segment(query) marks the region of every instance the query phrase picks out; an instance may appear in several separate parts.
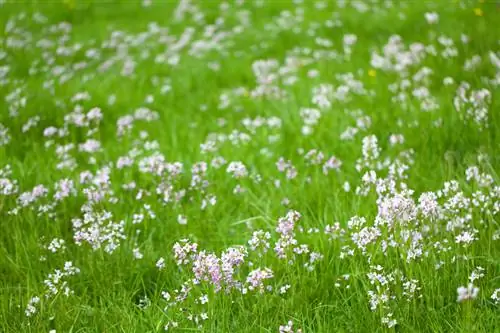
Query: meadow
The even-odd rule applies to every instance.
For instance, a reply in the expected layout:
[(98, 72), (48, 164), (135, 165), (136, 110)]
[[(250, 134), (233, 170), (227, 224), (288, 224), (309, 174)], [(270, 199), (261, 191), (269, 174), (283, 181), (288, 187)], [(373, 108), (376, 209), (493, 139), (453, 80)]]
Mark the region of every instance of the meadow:
[(119, 332), (327, 332), (500, 332), (500, 73), (500, 3), (496, 1), (374, 1), (268, 0), (20, 1), (0, 0), (0, 332)]

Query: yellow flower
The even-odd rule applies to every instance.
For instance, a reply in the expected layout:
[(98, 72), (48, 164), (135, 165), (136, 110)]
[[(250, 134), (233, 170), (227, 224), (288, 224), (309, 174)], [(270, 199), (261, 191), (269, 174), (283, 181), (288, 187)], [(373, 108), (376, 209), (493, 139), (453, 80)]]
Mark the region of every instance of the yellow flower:
[(481, 8), (474, 8), (474, 12), (476, 16), (483, 16), (483, 12)]
[(368, 72), (368, 75), (371, 77), (375, 77), (376, 75), (376, 71), (374, 69), (370, 69)]

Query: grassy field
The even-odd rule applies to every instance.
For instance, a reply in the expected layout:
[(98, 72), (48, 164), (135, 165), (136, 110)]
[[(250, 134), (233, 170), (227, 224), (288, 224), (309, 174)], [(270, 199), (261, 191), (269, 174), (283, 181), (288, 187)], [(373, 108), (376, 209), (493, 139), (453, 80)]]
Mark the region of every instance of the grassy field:
[(202, 1), (55, 1), (25, 2), (0, 0), (0, 332), (13, 332), (296, 332), (500, 332), (500, 102), (497, 97), (500, 87), (500, 3), (491, 1), (379, 1), (254, 0)]

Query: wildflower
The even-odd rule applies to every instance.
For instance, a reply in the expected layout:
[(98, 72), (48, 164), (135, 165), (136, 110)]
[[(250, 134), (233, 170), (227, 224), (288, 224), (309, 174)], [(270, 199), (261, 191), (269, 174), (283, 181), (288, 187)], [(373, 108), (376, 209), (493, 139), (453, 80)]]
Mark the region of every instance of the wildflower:
[(462, 82), (458, 88), (453, 103), (456, 109), (464, 120), (471, 120), (481, 129), (482, 129), (488, 126), (488, 111), (491, 101), (491, 92), (487, 89), (484, 88), (479, 90), (470, 90), (470, 86), (468, 83)]
[(279, 290), (279, 293), (282, 295), (286, 293), (291, 286), (288, 284), (281, 286)]
[(169, 301), (171, 299), (171, 295), (167, 292), (166, 291), (162, 291), (161, 294), (163, 298), (167, 301)]
[(469, 278), (469, 282), (472, 283), (473, 283), (477, 280), (482, 278), (483, 276), (484, 278), (484, 273), (485, 269), (483, 267), (479, 266), (474, 269)]
[(457, 302), (461, 302), (469, 300), (473, 300), (476, 299), (479, 293), (479, 288), (474, 286), (472, 283), (469, 283), (467, 287), (460, 286), (462, 287), (457, 288), (457, 294), (458, 294), (457, 298)]
[(256, 290), (263, 294), (264, 290), (264, 281), (268, 279), (270, 279), (274, 277), (273, 273), (271, 269), (267, 268), (262, 269), (258, 268), (250, 272), (246, 280), (248, 287), (249, 290)]
[(270, 246), (269, 239), (271, 238), (271, 234), (262, 230), (258, 230), (253, 232), (252, 238), (248, 241), (249, 248), (253, 251), (258, 251), (260, 256), (267, 252)]
[(165, 260), (162, 256), (156, 263), (156, 266), (159, 270), (163, 270), (165, 267)]
[(204, 295), (200, 297), (199, 300), (201, 304), (205, 304), (208, 303), (208, 296), (206, 295)]
[(187, 239), (183, 239), (174, 244), (173, 248), (174, 252), (174, 258), (176, 259), (177, 265), (185, 265), (189, 263), (195, 256), (198, 248), (198, 244), (194, 243), (190, 243)]
[(64, 251), (66, 247), (65, 245), (65, 241), (62, 239), (54, 238), (47, 247), (47, 249), (53, 253), (55, 253), (59, 251), (60, 250)]
[(133, 252), (134, 259), (141, 259), (143, 258), (143, 254), (141, 253), (139, 248), (135, 248), (134, 247)]
[(395, 145), (399, 144), (403, 144), (404, 142), (404, 136), (400, 134), (392, 134), (389, 139), (390, 144), (394, 146)]
[(37, 296), (33, 296), (29, 301), (25, 311), (25, 315), (28, 317), (30, 317), (34, 315), (37, 311), (36, 306), (40, 301), (40, 298)]
[(477, 232), (473, 230), (471, 231), (464, 231), (459, 235), (456, 236), (455, 240), (457, 244), (463, 244), (463, 246), (465, 246), (469, 245), (478, 239), (475, 235), (476, 235)]
[(184, 215), (180, 215), (180, 213), (177, 217), (177, 222), (181, 225), (186, 225), (187, 223), (187, 219)]
[(428, 24), (434, 24), (438, 23), (439, 19), (439, 15), (437, 13), (433, 12), (427, 12), (429, 13), (425, 13), (425, 19), (427, 20)]
[(233, 175), (233, 177), (237, 179), (247, 177), (248, 175), (248, 171), (245, 165), (241, 162), (237, 161), (238, 162), (230, 162), (226, 170), (229, 173)]
[(291, 321), (287, 321), (289, 322), (285, 325), (280, 325), (279, 329), (279, 333), (302, 333), (302, 330), (300, 329), (294, 330), (293, 327), (293, 322)]
[(443, 80), (443, 84), (446, 86), (451, 85), (455, 82), (454, 81), (452, 77), (445, 77)]
[(172, 327), (173, 328), (177, 328), (179, 326), (178, 322), (174, 321), (172, 321), (168, 322), (164, 327), (164, 330), (167, 331)]
[(491, 296), (491, 298), (494, 302), (496, 304), (500, 304), (500, 288), (498, 288), (494, 290)]
[(397, 325), (397, 321), (394, 319), (393, 318), (393, 313), (388, 313), (387, 315), (382, 318), (382, 323), (386, 325), (389, 328), (391, 328)]
[(139, 302), (138, 307), (143, 310), (151, 306), (151, 301), (147, 295), (144, 295), (143, 297), (139, 299)]

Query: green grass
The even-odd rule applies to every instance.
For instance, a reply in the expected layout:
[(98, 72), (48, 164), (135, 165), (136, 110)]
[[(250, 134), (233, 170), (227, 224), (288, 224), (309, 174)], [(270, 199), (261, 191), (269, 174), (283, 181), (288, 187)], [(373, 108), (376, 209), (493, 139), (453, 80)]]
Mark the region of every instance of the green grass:
[[(338, 221), (344, 229), (352, 216), (364, 216), (371, 227), (378, 213), (375, 191), (362, 198), (354, 192), (364, 174), (355, 170), (356, 160), (362, 157), (363, 136), (377, 136), (382, 158), (394, 160), (403, 150), (415, 151), (405, 181), (414, 192), (415, 202), (423, 192), (442, 190), (445, 181), (457, 180), (466, 197), (478, 190), (488, 192), (498, 206), (498, 173), (500, 169), (500, 103), (497, 97), (500, 85), (486, 84), (483, 78), (492, 79), (500, 70), (489, 61), (490, 50), (500, 56), (499, 4), (495, 2), (420, 1), (367, 4), (369, 11), (361, 14), (348, 1), (345, 7), (326, 1), (327, 9), (315, 9), (316, 1), (264, 1), (263, 8), (248, 0), (242, 6), (231, 0), (228, 11), (219, 10), (220, 1), (193, 1), (206, 20), (200, 24), (189, 14), (181, 21), (173, 20), (177, 1), (154, 1), (148, 8), (134, 1), (73, 1), (63, 2), (5, 2), (0, 7), (0, 56), (0, 105), (0, 124), (9, 129), (10, 142), (0, 147), (0, 169), (9, 164), (20, 191), (0, 198), (0, 332), (160, 332), (171, 319), (179, 323), (178, 331), (225, 332), (275, 332), (290, 320), (305, 332), (495, 332), (499, 330), (500, 308), (489, 296), (500, 286), (500, 242), (492, 236), (500, 229), (494, 206), (458, 211), (455, 217), (472, 215), (466, 225), (477, 229), (479, 240), (464, 248), (454, 242), (458, 232), (444, 228), (452, 215), (433, 222), (419, 217), (408, 228), (415, 231), (425, 224), (438, 231), (424, 235), (426, 256), (411, 262), (404, 261), (405, 244), (382, 253), (382, 240), (400, 236), (400, 229), (388, 230), (366, 250), (374, 264), (418, 282), (420, 296), (406, 302), (400, 282), (389, 288), (396, 297), (386, 309), (370, 310), (368, 291), (373, 289), (366, 275), (374, 270), (361, 250), (341, 260), (342, 245), (352, 244), (348, 235), (330, 242), (322, 230)], [(229, 247), (246, 244), (257, 228), (272, 233), (271, 248), (263, 258), (250, 254), (237, 276), (244, 282), (250, 269), (270, 267), (275, 276), (267, 282), (276, 289), (288, 283), (291, 287), (286, 293), (216, 292), (208, 282), (194, 287), (188, 299), (166, 311), (162, 291), (172, 293), (193, 276), (190, 267), (177, 267), (171, 247), (183, 237), (198, 244), (198, 249), (219, 254)], [(400, 35), (405, 46), (417, 42), (443, 49), (436, 39), (441, 35), (452, 39), (459, 54), (454, 59), (431, 55), (407, 70), (409, 79), (424, 66), (433, 70), (428, 82), (423, 83), (440, 107), (433, 111), (422, 113), (419, 100), (409, 94), (407, 107), (391, 101), (394, 95), (387, 87), (404, 79), (400, 73), (373, 68), (370, 64), (371, 53), (380, 51), (392, 35)], [(75, 243), (72, 219), (84, 217), (81, 207), (86, 201), (79, 175), (86, 170), (93, 172), (111, 165), (109, 188), (118, 200), (116, 204), (107, 199), (95, 205), (94, 210), (112, 212), (114, 221), (124, 220), (126, 238), (112, 254)], [(247, 92), (257, 87), (252, 65), (260, 59), (276, 59), (281, 67), (296, 48), (318, 51), (315, 37), (330, 39), (339, 59), (320, 58), (296, 69), (297, 84), (278, 84), (288, 98), (253, 98), (247, 93), (238, 96), (233, 90), (243, 86)], [(138, 162), (122, 170), (116, 168), (117, 159), (128, 154), (133, 147), (144, 149), (144, 141), (157, 141), (158, 147), (142, 154), (162, 153), (166, 161), (184, 163), (184, 174), (170, 183), (178, 190), (187, 189), (187, 196), (175, 204), (165, 204), (155, 190), (163, 178), (139, 171)], [(321, 119), (310, 136), (302, 135), (300, 109), (312, 107), (312, 89), (320, 84), (342, 85), (336, 75), (350, 73), (372, 94), (351, 94), (348, 101), (333, 101), (332, 106), (321, 111)], [(273, 255), (277, 221), (291, 209), (301, 212), (297, 240), (324, 256), (309, 272), (304, 266), (309, 256), (299, 256), (291, 265)], [(452, 104), (459, 82), (468, 81), (473, 89), (487, 88), (492, 94), (486, 129), (481, 130), (471, 121), (463, 119)], [(204, 193), (190, 189), (192, 164), (201, 161), (209, 162), (216, 156), (245, 163), (250, 175), (243, 179), (233, 179), (223, 168), (208, 168), (206, 193), (217, 196), (217, 204), (200, 210)], [(186, 47), (172, 53), (181, 56), (177, 66), (155, 63), (155, 58), (173, 44), (154, 35), (135, 45), (130, 41), (148, 30), (149, 23), (156, 22), (176, 40), (191, 26), (195, 32)], [(225, 18), (218, 30), (231, 31), (245, 14), (251, 22), (222, 42), (220, 47), (199, 57), (189, 52), (194, 40), (202, 38), (205, 26)], [(102, 108), (103, 118), (87, 138), (87, 129), (65, 124), (65, 116), (76, 107), (71, 97), (80, 92), (88, 92), (92, 99), (79, 102), (85, 112), (96, 106)], [(117, 30), (132, 39), (117, 39), (117, 43), (128, 44), (127, 55), (137, 63), (133, 75), (122, 76), (122, 59), (102, 73), (97, 69), (104, 61), (120, 54), (114, 49), (100, 47)], [(46, 298), (45, 278), (70, 260), (81, 272), (66, 279), (74, 293), (67, 297), (61, 293)], [(58, 41), (63, 34), (47, 32), (47, 27), (63, 21), (72, 24), (65, 46), (82, 45), (68, 56), (54, 55), (55, 49), (43, 50), (35, 45), (41, 40)], [(343, 161), (341, 169), (324, 175), (320, 165), (311, 167), (297, 149), (316, 149)], [(234, 129), (251, 135), (248, 144), (221, 143), (217, 152), (205, 154), (200, 148), (210, 133), (229, 135)], [(159, 113), (157, 121), (136, 121), (129, 135), (117, 136), (117, 120), (144, 106)], [(74, 181), (76, 193), (55, 205), (53, 215), (36, 213), (40, 205), (53, 204), (54, 184), (65, 177)], [(457, 287), (467, 286), (467, 279), (477, 266), (485, 268), (485, 275), (474, 283), (480, 290), (476, 300), (457, 303)], [(49, 194), (13, 215), (8, 212), (18, 206), (17, 197), (40, 183), (49, 188)], [(72, 66), (84, 60), (88, 67), (75, 73), (62, 85), (56, 76), (52, 92), (42, 86), (53, 78), (52, 69), (57, 66)], [(473, 164), (492, 176), (495, 185), (482, 189), (465, 180), (465, 170)], [(70, 155), (76, 159), (75, 170), (57, 169), (56, 145), (76, 144)], [(259, 128), (253, 133), (242, 125), (243, 118), (280, 117), (281, 128)], [(347, 142), (339, 139), (347, 127), (356, 126), (357, 110), (370, 117), (372, 125)], [(284, 11), (303, 10), (303, 21), (277, 30), (277, 17)], [(279, 157), (292, 161), (299, 175), (290, 181), (275, 168)], [(43, 132), (48, 126), (67, 127), (69, 135), (56, 139), (48, 148)], [(90, 155), (77, 149), (89, 137), (100, 141), (103, 149)], [(344, 34), (357, 35), (350, 60), (342, 60)], [(27, 103), (15, 116), (9, 114), (18, 98), (5, 99), (19, 88)], [(143, 213), (145, 203), (157, 214), (139, 224), (132, 224), (133, 214)], [(66, 250), (52, 253), (45, 248), (55, 237), (66, 241)], [(27, 318), (25, 310), (31, 297), (40, 296), (36, 314)], [(186, 313), (209, 314), (201, 327), (186, 318)], [(473, 71), (463, 70), (465, 61), (475, 55), (483, 59)], [(390, 329), (380, 321), (390, 311), (399, 324)], [(38, 115), (39, 123), (24, 134), (20, 129), (29, 119)], [(439, 23), (429, 26), (423, 14), (434, 11), (439, 14)], [(389, 143), (390, 134), (403, 134), (405, 143), (392, 147)], [(440, 252), (431, 246), (446, 239), (451, 243), (449, 252)], [(229, 108), (220, 108), (220, 96), (226, 92), (232, 97)], [(91, 48), (100, 50), (100, 59), (88, 59), (84, 53)], [(35, 11), (43, 14), (48, 21), (38, 24), (31, 19)], [(349, 287), (334, 285), (345, 274), (350, 274)], [(22, 48), (11, 47), (12, 38), (28, 40)], [(137, 189), (125, 192), (121, 186), (134, 180)], [(160, 257), (165, 258), (165, 269), (159, 271), (154, 265)], [(207, 293), (209, 303), (197, 304), (194, 299)], [(152, 303), (143, 309), (137, 305), (146, 295)], [(327, 27), (327, 20), (341, 20), (341, 27)], [(135, 260), (132, 251), (138, 246), (144, 258)], [(188, 225), (179, 225), (177, 215), (187, 216)], [(162, 95), (161, 88), (168, 81), (172, 90)], [(456, 82), (448, 87), (441, 82), (449, 76)], [(218, 72), (207, 67), (214, 61), (221, 65)], [(237, 184), (246, 190), (239, 195), (232, 192)], [(138, 188), (150, 193), (137, 200)], [(1, 66), (9, 70), (2, 85)], [(317, 69), (319, 76), (311, 79), (307, 72)], [(148, 94), (155, 97), (151, 105), (144, 102)], [(460, 41), (462, 33), (470, 38), (466, 45)], [(349, 193), (342, 188), (347, 180), (352, 187)], [(269, 135), (280, 135), (276, 142), (269, 142)], [(140, 139), (140, 131), (147, 131), (148, 139)], [(111, 95), (117, 96), (114, 105), (107, 102)], [(3, 29), (14, 21), (15, 30)], [(318, 233), (307, 233), (309, 228), (319, 228)], [(140, 59), (144, 50), (149, 52), (147, 59)], [(434, 268), (441, 261), (446, 262), (440, 270)], [(281, 202), (286, 197), (290, 203), (286, 208)], [(260, 153), (264, 147), (271, 155)]]

